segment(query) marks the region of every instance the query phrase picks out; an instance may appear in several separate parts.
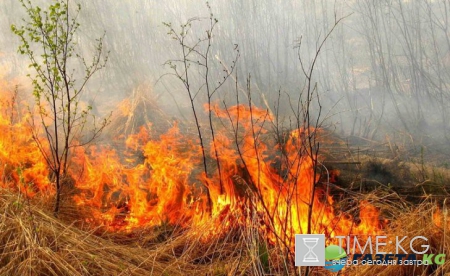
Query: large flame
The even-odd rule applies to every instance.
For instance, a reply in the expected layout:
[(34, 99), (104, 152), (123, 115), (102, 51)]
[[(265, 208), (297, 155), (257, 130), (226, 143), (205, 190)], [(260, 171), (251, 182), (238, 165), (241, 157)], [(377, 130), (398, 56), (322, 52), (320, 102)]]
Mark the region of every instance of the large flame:
[[(37, 192), (53, 193), (53, 187), (49, 180), (49, 170), (38, 146), (33, 139), (33, 134), (30, 127), (30, 123), (29, 112), (20, 112), (17, 108), (17, 94), (11, 89), (6, 89), (7, 85), (5, 81), (0, 80), (0, 182), (0, 186), (17, 189), (28, 196), (34, 196)], [(41, 145), (43, 150), (45, 150), (45, 145)]]
[[(202, 151), (195, 136), (182, 134), (176, 123), (168, 132), (157, 137), (151, 137), (151, 124), (141, 127), (139, 132), (128, 137), (123, 142), (125, 150), (119, 151), (115, 147), (101, 146), (79, 147), (73, 152), (70, 173), (75, 182), (76, 192), (74, 199), (77, 205), (90, 207), (93, 211), (94, 223), (103, 225), (113, 231), (127, 231), (140, 227), (149, 227), (167, 223), (190, 227), (211, 225), (210, 234), (219, 234), (226, 230), (226, 225), (255, 223), (254, 215), (258, 216), (257, 225), (271, 240), (282, 239), (292, 242), (295, 233), (325, 233), (329, 236), (356, 234), (376, 234), (379, 230), (378, 211), (366, 201), (360, 205), (360, 223), (355, 223), (355, 218), (334, 210), (332, 199), (317, 183), (320, 177), (314, 172), (314, 157), (304, 143), (308, 133), (316, 130), (295, 129), (276, 138), (270, 133), (274, 120), (267, 111), (253, 107), (239, 105), (223, 109), (216, 106), (212, 107), (216, 131), (214, 139), (205, 140), (206, 159), (208, 170), (207, 175), (203, 168)], [(53, 191), (45, 163), (26, 123), (26, 118), (12, 120), (7, 117), (8, 104), (4, 102), (1, 107), (0, 120), (0, 154), (2, 185), (6, 186), (17, 185), (31, 196), (40, 191)]]
[[(329, 236), (355, 234), (376, 234), (379, 230), (378, 211), (365, 201), (361, 205), (360, 223), (356, 224), (353, 217), (335, 212), (331, 198), (318, 186), (313, 197), (313, 188), (319, 177), (314, 175), (313, 160), (304, 145), (305, 129), (299, 129), (289, 132), (283, 145), (278, 145), (268, 131), (273, 120), (267, 111), (242, 105), (226, 108), (212, 107), (215, 117), (227, 126), (218, 130), (208, 146), (207, 166), (211, 168), (207, 176), (203, 171), (201, 149), (194, 137), (181, 134), (176, 124), (166, 133), (153, 139), (150, 134), (151, 125), (142, 127), (140, 132), (127, 138), (125, 143), (128, 150), (120, 156), (114, 149), (90, 147), (89, 153), (81, 149), (76, 155), (76, 160), (79, 178), (75, 179), (80, 192), (75, 199), (78, 204), (96, 207), (98, 221), (115, 229), (129, 230), (138, 227), (159, 225), (165, 222), (193, 227), (216, 221), (216, 227), (211, 228), (212, 233), (221, 233), (218, 226), (229, 225), (225, 220), (249, 224), (248, 209), (261, 216), (260, 227), (270, 229), (268, 234), (274, 239), (282, 237), (291, 240), (295, 233), (308, 233), (308, 222), (311, 233), (325, 233)], [(216, 151), (220, 161), (216, 160)]]

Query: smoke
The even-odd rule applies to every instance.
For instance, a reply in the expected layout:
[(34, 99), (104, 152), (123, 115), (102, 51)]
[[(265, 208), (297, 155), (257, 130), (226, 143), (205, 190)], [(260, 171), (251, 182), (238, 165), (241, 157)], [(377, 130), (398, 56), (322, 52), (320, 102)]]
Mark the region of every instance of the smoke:
[[(214, 32), (210, 54), (211, 84), (221, 81), (224, 68), (231, 68), (238, 47), (240, 56), (233, 77), (215, 94), (213, 101), (235, 102), (235, 88), (246, 90), (246, 80), (250, 76), (254, 104), (274, 110), (278, 100), (281, 111), (289, 111), (290, 102), (295, 102), (304, 89), (305, 78), (302, 72), (301, 61), (307, 70), (311, 65), (320, 42), (339, 18), (347, 16), (336, 28), (328, 39), (315, 64), (313, 80), (317, 85), (324, 116), (328, 125), (343, 134), (373, 139), (381, 139), (394, 133), (410, 137), (414, 144), (441, 145), (448, 141), (450, 129), (449, 118), (450, 41), (447, 35), (449, 6), (445, 1), (382, 1), (360, 0), (348, 1), (308, 0), (270, 1), (233, 1), (217, 0), (210, 3), (214, 17), (219, 20)], [(133, 90), (149, 82), (152, 87), (148, 93), (164, 108), (175, 116), (190, 118), (188, 99), (182, 83), (170, 74), (170, 69), (163, 64), (167, 61), (181, 58), (180, 45), (167, 34), (168, 30), (163, 21), (177, 27), (196, 16), (200, 20), (193, 22), (189, 37), (191, 42), (205, 36), (208, 26), (209, 10), (203, 1), (100, 1), (78, 0), (81, 6), (79, 39), (80, 53), (89, 58), (95, 39), (105, 34), (105, 48), (110, 51), (108, 67), (94, 77), (85, 100), (95, 102), (98, 110), (111, 109), (115, 102), (130, 96)], [(25, 14), (18, 1), (6, 0), (0, 2), (0, 9), (3, 15), (0, 19), (0, 68), (4, 77), (10, 79), (28, 74), (27, 61), (16, 53), (18, 41), (10, 31), (10, 24), (20, 25)], [(204, 72), (193, 65), (191, 72), (193, 86), (202, 86)], [(200, 107), (205, 98), (200, 95), (197, 100)], [(37, 5), (45, 5), (45, 1), (32, 1)], [(301, 38), (301, 49), (296, 48)]]

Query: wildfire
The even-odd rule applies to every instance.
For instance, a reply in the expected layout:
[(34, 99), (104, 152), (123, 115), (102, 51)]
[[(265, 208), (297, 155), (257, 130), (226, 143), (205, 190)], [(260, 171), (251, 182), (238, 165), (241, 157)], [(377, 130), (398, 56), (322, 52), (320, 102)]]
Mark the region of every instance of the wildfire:
[[(121, 152), (112, 147), (102, 146), (79, 147), (73, 152), (70, 173), (75, 182), (76, 194), (73, 199), (76, 204), (90, 207), (97, 224), (103, 225), (112, 231), (127, 231), (141, 227), (149, 227), (168, 223), (194, 228), (198, 226), (211, 225), (211, 233), (219, 234), (232, 225), (254, 223), (273, 240), (280, 238), (292, 243), (294, 234), (307, 233), (324, 233), (330, 236), (356, 234), (375, 234), (380, 231), (377, 209), (366, 202), (361, 203), (359, 224), (353, 218), (334, 210), (331, 196), (327, 195), (317, 184), (319, 177), (314, 171), (314, 159), (304, 144), (305, 129), (297, 129), (286, 133), (283, 143), (271, 136), (270, 128), (274, 120), (267, 111), (253, 107), (239, 105), (225, 109), (213, 106), (215, 120), (221, 120), (214, 139), (206, 140), (206, 161), (209, 169), (207, 175), (203, 169), (202, 151), (195, 136), (182, 134), (176, 123), (168, 132), (157, 137), (152, 137), (150, 124), (141, 127), (139, 132), (124, 139), (125, 150)], [(6, 186), (19, 185), (20, 189), (27, 188), (30, 196), (42, 191), (52, 191), (45, 163), (25, 124), (26, 118), (10, 121), (3, 111), (0, 115), (0, 154), (2, 185)], [(8, 110), (3, 102), (2, 111)], [(125, 107), (120, 112), (128, 112)]]
[[(16, 108), (15, 102), (18, 100), (14, 92), (8, 90), (4, 91), (0, 90), (1, 99), (0, 106), (0, 186), (19, 190), (28, 196), (34, 196), (37, 192), (49, 193), (53, 193), (53, 188), (49, 180), (49, 171), (43, 158), (38, 146), (32, 138), (32, 133), (29, 127), (29, 115), (22, 115)], [(7, 87), (5, 82), (0, 81), (0, 89)], [(24, 111), (23, 114), (28, 114)]]

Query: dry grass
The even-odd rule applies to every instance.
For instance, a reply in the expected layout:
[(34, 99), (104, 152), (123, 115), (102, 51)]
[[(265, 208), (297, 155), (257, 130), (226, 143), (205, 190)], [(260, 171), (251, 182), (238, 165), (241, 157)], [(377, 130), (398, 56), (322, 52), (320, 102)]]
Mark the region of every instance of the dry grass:
[(147, 126), (147, 122), (152, 122), (152, 129), (157, 130), (157, 133), (163, 133), (172, 126), (172, 122), (164, 112), (158, 106), (156, 96), (152, 92), (152, 87), (147, 84), (142, 84), (133, 90), (130, 96), (121, 101), (112, 113), (111, 121), (105, 130), (103, 139), (107, 140), (113, 138), (124, 137), (139, 132), (140, 127)]
[[(436, 203), (427, 201), (417, 206), (407, 206), (405, 202), (400, 209), (398, 204), (393, 204), (389, 201), (379, 204), (384, 213), (389, 213), (391, 217), (388, 225), (385, 231), (385, 235), (389, 237), (400, 236), (398, 237), (408, 236), (403, 245), (406, 251), (410, 253), (409, 246), (410, 239), (416, 236), (423, 236), (427, 238), (431, 249), (426, 253), (443, 254), (450, 256), (450, 235), (448, 219), (448, 215), (445, 210), (440, 218), (441, 223), (437, 223), (435, 214), (438, 207)], [(415, 265), (399, 265), (383, 266), (379, 265), (369, 266), (353, 266), (345, 270), (345, 275), (442, 275), (448, 275), (450, 272), (450, 262), (446, 261), (444, 265), (413, 266)], [(386, 245), (382, 251), (391, 252), (395, 252), (395, 243)], [(420, 245), (414, 242), (413, 246), (418, 250), (421, 250)], [(418, 255), (419, 260), (422, 255)]]
[(56, 218), (33, 203), (29, 205), (26, 201), (10, 193), (2, 190), (0, 200), (0, 209), (3, 210), (0, 216), (0, 275), (165, 275), (184, 275), (185, 271), (204, 270), (200, 267), (184, 263), (166, 248), (155, 247), (151, 250), (131, 245), (121, 245), (111, 240), (94, 235), (94, 231), (83, 231), (71, 224), (67, 224)]
[[(10, 191), (0, 190), (0, 275), (287, 275), (293, 273), (293, 269), (276, 246), (269, 245), (252, 224), (244, 228), (226, 226), (229, 230), (219, 237), (207, 239), (210, 225), (194, 229), (180, 229), (174, 226), (162, 225), (158, 228), (137, 230), (131, 233), (115, 233), (105, 232), (99, 228), (89, 230), (80, 218), (89, 218), (89, 213), (85, 210), (81, 210), (66, 202), (59, 218), (51, 216), (51, 201), (44, 199), (34, 199), (30, 202)], [(373, 203), (382, 210), (383, 215), (389, 218), (389, 224), (384, 230), (387, 236), (426, 236), (431, 246), (431, 252), (449, 254), (450, 239), (446, 217), (442, 217), (440, 227), (435, 224), (436, 220), (433, 216), (436, 209), (436, 204), (429, 202), (413, 207), (392, 194), (372, 193), (363, 198)], [(450, 262), (440, 266), (359, 266), (349, 267), (340, 273), (346, 275), (444, 275), (450, 271)], [(334, 275), (321, 268), (312, 271), (314, 275)]]
[(250, 275), (268, 268), (266, 263), (259, 256), (260, 249), (256, 242), (264, 246), (264, 241), (259, 241), (251, 227), (242, 232), (238, 229), (230, 231), (218, 238), (208, 240), (205, 235), (212, 225), (204, 225), (205, 229), (175, 229), (171, 226), (149, 229), (143, 229), (130, 233), (113, 233), (105, 232), (100, 228), (87, 230), (82, 220), (75, 220), (76, 217), (89, 216), (89, 214), (66, 204), (58, 218), (52, 217), (51, 204), (33, 198), (31, 202), (7, 190), (0, 190), (0, 228), (0, 275), (227, 275), (231, 273), (238, 275)]

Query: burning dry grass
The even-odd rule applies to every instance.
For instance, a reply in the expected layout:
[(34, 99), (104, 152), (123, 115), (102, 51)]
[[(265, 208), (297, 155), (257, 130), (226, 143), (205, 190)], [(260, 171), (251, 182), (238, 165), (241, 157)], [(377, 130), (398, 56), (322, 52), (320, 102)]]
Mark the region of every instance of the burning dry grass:
[[(76, 216), (86, 218), (89, 214), (70, 206), (66, 206), (58, 220), (47, 211), (50, 207), (46, 200), (33, 199), (29, 201), (9, 191), (1, 190), (0, 195), (0, 240), (0, 275), (265, 275), (281, 275), (294, 272), (276, 245), (267, 243), (267, 239), (261, 235), (257, 221), (245, 226), (232, 227), (221, 225), (232, 230), (211, 239), (208, 233), (210, 225), (187, 229), (180, 229), (172, 225), (162, 225), (148, 229), (144, 228), (126, 233), (118, 233), (102, 232), (100, 228), (86, 230), (81, 220), (73, 220)], [(424, 236), (428, 238), (432, 253), (450, 254), (450, 235), (448, 229), (448, 218), (445, 210), (441, 212), (437, 211), (436, 204), (424, 203), (417, 207), (409, 207), (391, 204), (394, 203), (371, 194), (371, 200), (379, 199), (378, 207), (393, 216), (385, 234), (391, 236)], [(450, 271), (450, 263), (439, 266), (352, 266), (343, 271), (345, 275), (442, 275)], [(311, 272), (317, 275), (332, 274), (320, 268)], [(387, 251), (393, 249), (386, 246)]]
[[(417, 236), (423, 236), (427, 238), (430, 248), (427, 254), (445, 254), (450, 257), (450, 244), (449, 217), (446, 211), (441, 212), (435, 203), (425, 202), (417, 206), (412, 206), (399, 208), (391, 203), (383, 204), (383, 209), (388, 210), (393, 215), (385, 234), (391, 237), (399, 236), (400, 237), (408, 236), (407, 241), (405, 245), (409, 244), (410, 239)], [(450, 262), (447, 261), (442, 265), (424, 265), (420, 266), (410, 265), (394, 265), (384, 266), (380, 265), (368, 266), (354, 266), (346, 270), (347, 275), (444, 275), (450, 274)], [(395, 252), (395, 244), (389, 244), (382, 250), (388, 252)], [(416, 242), (412, 245), (418, 250), (422, 250)]]
[[(268, 246), (264, 239), (260, 239), (256, 229), (251, 227), (230, 232), (213, 240), (205, 240), (205, 234), (210, 230), (210, 225), (180, 232), (170, 225), (138, 230), (131, 233), (121, 233), (101, 232), (99, 228), (89, 231), (80, 229), (81, 224), (66, 223), (64, 218), (71, 212), (79, 212), (80, 210), (66, 208), (60, 219), (56, 219), (42, 205), (43, 201), (37, 202), (35, 198), (30, 202), (6, 190), (1, 190), (0, 207), (3, 211), (0, 217), (0, 275), (196, 275), (226, 275), (232, 273), (240, 275), (258, 274), (274, 270), (268, 266), (275, 260), (269, 260), (269, 255), (277, 252)], [(72, 213), (69, 220), (74, 220)], [(88, 216), (84, 213), (78, 216)]]
[[(9, 192), (2, 190), (0, 194), (0, 209), (3, 210), (0, 216), (0, 275), (152, 275), (183, 275), (185, 270), (193, 270), (193, 266), (189, 267), (184, 264), (177, 265), (180, 261), (169, 251), (157, 247), (153, 250), (142, 249), (138, 246), (122, 245), (113, 242), (108, 237), (104, 238), (94, 235), (92, 231), (83, 231), (71, 224), (67, 224), (60, 220), (53, 217), (50, 213), (39, 207), (35, 202), (30, 204), (26, 201)], [(194, 269), (202, 271), (199, 266)]]
[(4, 211), (0, 215), (0, 275), (196, 275), (224, 275), (235, 272), (239, 275), (250, 274), (267, 269), (269, 262), (261, 258), (259, 252), (264, 248), (263, 254), (268, 254), (268, 247), (264, 240), (258, 240), (258, 234), (252, 231), (250, 226), (246, 231), (231, 231), (227, 234), (213, 240), (206, 240), (204, 235), (210, 230), (210, 225), (182, 231), (171, 225), (163, 225), (149, 229), (142, 229), (126, 233), (118, 233), (104, 232), (99, 228), (88, 230), (83, 226), (82, 220), (73, 220), (75, 216), (87, 218), (90, 214), (66, 205), (58, 219), (51, 214), (49, 201), (36, 199), (27, 200), (7, 190), (0, 190), (0, 209)]
[[(254, 109), (250, 115), (245, 106), (236, 106), (225, 111), (215, 108), (216, 117), (232, 118), (232, 114), (238, 114), (243, 140), (242, 150), (245, 154), (231, 150), (232, 142), (222, 129), (216, 139), (224, 174), (203, 179), (196, 168), (200, 165), (198, 147), (175, 126), (165, 133), (153, 139), (149, 129), (142, 128), (139, 133), (122, 139), (130, 153), (121, 155), (115, 148), (101, 147), (74, 153), (71, 175), (75, 182), (74, 197), (68, 196), (58, 219), (50, 215), (51, 191), (47, 170), (34, 170), (43, 160), (34, 160), (40, 155), (23, 147), (35, 147), (21, 121), (14, 123), (12, 119), (1, 120), (0, 147), (4, 153), (0, 155), (2, 186), (0, 193), (0, 269), (0, 275), (225, 275), (272, 275), (291, 274), (295, 269), (292, 262), (293, 233), (305, 233), (307, 222), (307, 200), (314, 181), (310, 159), (295, 154), (301, 151), (296, 146), (302, 134), (301, 129), (292, 131), (285, 145), (287, 167), (275, 170), (269, 159), (279, 153), (274, 145), (256, 139), (251, 130), (256, 126), (254, 115), (267, 120), (267, 111)], [(431, 203), (409, 208), (401, 199), (373, 194), (363, 196), (353, 194), (354, 202), (333, 203), (322, 191), (322, 196), (315, 196), (311, 220), (315, 225), (313, 232), (331, 234), (378, 235), (380, 228), (378, 207), (386, 218), (392, 218), (385, 235), (427, 236), (430, 240), (433, 252), (448, 253), (446, 213), (434, 215)], [(148, 117), (153, 106), (138, 90), (133, 97), (123, 103), (122, 111), (113, 121), (111, 135), (135, 133), (137, 128), (156, 118)], [(346, 269), (349, 274), (397, 273), (401, 274), (420, 273), (424, 275), (446, 271), (450, 268), (446, 265), (439, 267), (416, 268), (412, 267), (354, 267)], [(196, 191), (201, 180), (209, 184), (213, 210), (209, 213), (204, 200)], [(244, 196), (235, 182), (236, 177), (253, 188), (254, 192)], [(259, 191), (260, 201), (252, 202), (255, 191)], [(219, 192), (217, 183), (225, 184), (223, 192)], [(240, 173), (244, 168), (248, 169), (245, 180)], [(283, 179), (281, 171), (292, 172)], [(137, 151), (146, 158), (133, 156)], [(259, 133), (267, 133), (261, 124)], [(24, 200), (23, 194), (34, 197)], [(327, 273), (320, 269), (313, 273)], [(273, 214), (269, 220), (266, 214)]]
[(153, 125), (152, 129), (157, 130), (161, 133), (166, 131), (172, 126), (172, 122), (168, 119), (166, 115), (159, 107), (156, 103), (157, 99), (151, 98), (153, 95), (151, 86), (147, 84), (142, 84), (133, 90), (130, 97), (126, 98), (119, 103), (112, 115), (110, 124), (105, 129), (104, 133), (107, 137), (105, 138), (124, 138), (131, 134), (137, 133), (142, 126), (146, 126), (151, 121)]

